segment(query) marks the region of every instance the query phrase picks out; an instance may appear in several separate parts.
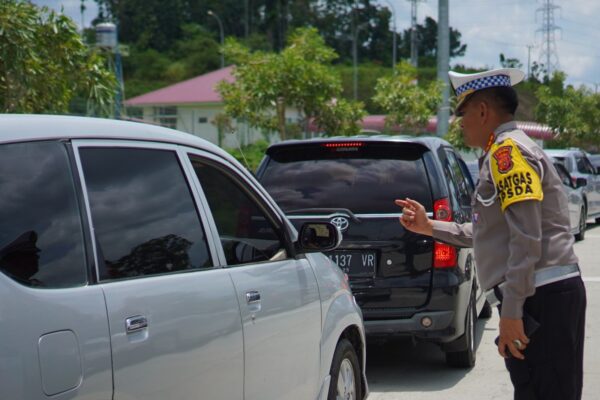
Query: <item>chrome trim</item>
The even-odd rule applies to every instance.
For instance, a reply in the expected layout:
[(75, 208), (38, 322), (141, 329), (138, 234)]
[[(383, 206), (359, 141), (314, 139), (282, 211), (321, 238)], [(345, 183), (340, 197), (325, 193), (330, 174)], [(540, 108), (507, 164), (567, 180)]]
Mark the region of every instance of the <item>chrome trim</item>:
[(139, 331), (143, 329), (147, 328), (148, 324), (147, 318), (145, 316), (139, 315), (127, 318), (125, 322), (126, 324), (126, 331), (127, 333), (131, 333)]
[[(351, 219), (346, 214), (340, 213), (332, 213), (334, 214), (324, 215), (287, 215), (287, 219), (309, 219), (313, 218), (324, 219), (330, 219), (334, 217), (341, 216)], [(403, 213), (389, 213), (385, 214), (354, 214), (358, 218), (374, 219), (377, 218), (399, 218), (403, 216)], [(433, 212), (427, 212), (426, 214), (429, 218), (433, 218)]]
[(246, 298), (247, 304), (251, 304), (258, 303), (261, 301), (261, 297), (259, 292), (257, 291), (250, 291), (246, 293)]

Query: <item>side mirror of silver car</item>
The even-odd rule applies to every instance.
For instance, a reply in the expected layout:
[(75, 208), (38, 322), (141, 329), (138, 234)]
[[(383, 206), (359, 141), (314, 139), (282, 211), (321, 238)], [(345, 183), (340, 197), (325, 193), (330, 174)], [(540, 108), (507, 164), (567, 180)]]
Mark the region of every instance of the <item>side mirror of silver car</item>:
[(310, 252), (320, 252), (333, 250), (338, 247), (342, 240), (342, 234), (338, 227), (328, 222), (306, 222), (301, 226), (298, 243), (300, 251), (305, 253)]
[(587, 179), (585, 178), (577, 178), (576, 181), (575, 187), (577, 188), (584, 187), (587, 185)]

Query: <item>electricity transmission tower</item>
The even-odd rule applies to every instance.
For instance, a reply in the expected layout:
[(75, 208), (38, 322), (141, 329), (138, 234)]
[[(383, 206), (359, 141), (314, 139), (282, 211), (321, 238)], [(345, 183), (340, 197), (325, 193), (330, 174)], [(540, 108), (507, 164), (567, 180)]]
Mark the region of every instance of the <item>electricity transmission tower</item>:
[(539, 62), (545, 64), (546, 68), (546, 74), (548, 78), (550, 77), (552, 72), (559, 69), (559, 62), (557, 49), (556, 47), (555, 32), (561, 30), (554, 22), (554, 11), (561, 8), (553, 4), (553, 0), (543, 0), (543, 5), (536, 10), (536, 17), (538, 12), (542, 12), (542, 26), (536, 32), (542, 32), (542, 40), (539, 58)]
[(411, 4), (411, 64), (416, 67), (418, 66), (418, 47), (417, 26), (417, 3), (421, 2), (426, 0), (408, 0)]

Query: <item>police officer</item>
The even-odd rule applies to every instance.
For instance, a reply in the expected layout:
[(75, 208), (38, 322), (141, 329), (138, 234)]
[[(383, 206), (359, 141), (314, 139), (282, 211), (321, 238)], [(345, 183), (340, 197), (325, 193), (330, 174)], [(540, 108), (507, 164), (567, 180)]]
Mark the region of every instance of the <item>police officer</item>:
[(396, 204), (404, 208), (400, 222), (407, 230), (432, 236), (437, 240), (460, 247), (473, 247), (480, 281), (489, 299), (500, 299), (500, 315), (498, 351), (504, 359), (514, 387), (514, 399), (561, 400), (581, 400), (583, 373), (583, 353), (586, 295), (573, 247), (574, 238), (570, 232), (566, 193), (551, 161), (541, 148), (516, 126), (514, 115), (519, 102), (512, 86), (524, 79), (523, 71), (507, 68), (472, 74), (448, 73), (458, 101), (455, 114), (460, 117), (464, 140), (467, 146), (484, 149), (479, 162), (479, 179), (472, 202), (473, 210), (472, 222), (463, 224), (428, 219), (422, 205), (410, 199), (396, 200)]

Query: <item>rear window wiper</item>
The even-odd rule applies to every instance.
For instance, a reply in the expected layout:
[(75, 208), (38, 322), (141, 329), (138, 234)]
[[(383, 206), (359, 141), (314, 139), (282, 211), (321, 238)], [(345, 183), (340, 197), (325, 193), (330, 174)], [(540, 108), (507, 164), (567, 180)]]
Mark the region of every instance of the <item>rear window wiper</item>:
[(300, 214), (309, 212), (310, 213), (339, 213), (346, 214), (355, 222), (361, 222), (359, 218), (350, 210), (346, 208), (303, 208), (301, 209), (297, 209), (293, 210), (285, 211), (285, 214)]

